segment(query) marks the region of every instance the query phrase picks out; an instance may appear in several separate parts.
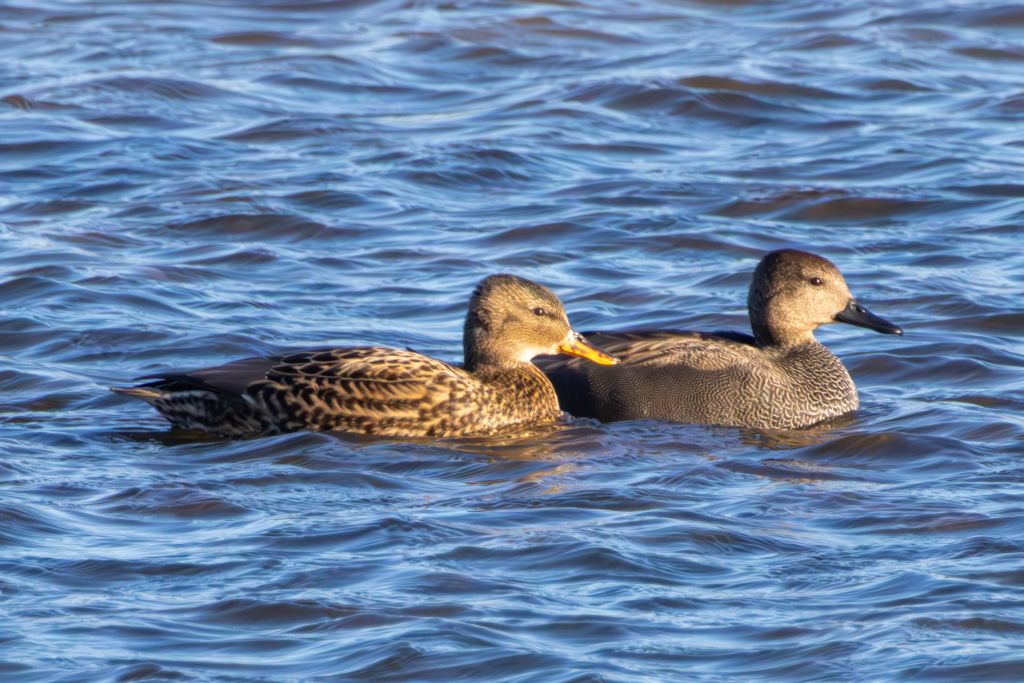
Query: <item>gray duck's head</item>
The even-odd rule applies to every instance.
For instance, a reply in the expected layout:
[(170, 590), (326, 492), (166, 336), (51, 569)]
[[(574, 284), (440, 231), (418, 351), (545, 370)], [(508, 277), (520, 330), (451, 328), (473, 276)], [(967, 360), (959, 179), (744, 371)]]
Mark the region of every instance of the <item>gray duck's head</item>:
[(571, 327), (562, 303), (549, 289), (532, 281), (512, 275), (499, 274), (487, 277), (478, 284), (471, 298), (465, 323), (463, 342), (466, 368), (472, 371), (484, 366), (506, 366), (527, 363), (536, 356), (562, 354), (579, 356), (599, 364), (610, 365), (617, 363), (617, 359), (591, 344)]
[(835, 322), (841, 322), (864, 327), (883, 333), (902, 335), (902, 328), (872, 313), (857, 302), (839, 270), (831, 261), (811, 253), (793, 249), (782, 249), (765, 254), (755, 270), (748, 298), (748, 304), (752, 327), (758, 343), (765, 346), (797, 346), (813, 341), (813, 331), (820, 326)]

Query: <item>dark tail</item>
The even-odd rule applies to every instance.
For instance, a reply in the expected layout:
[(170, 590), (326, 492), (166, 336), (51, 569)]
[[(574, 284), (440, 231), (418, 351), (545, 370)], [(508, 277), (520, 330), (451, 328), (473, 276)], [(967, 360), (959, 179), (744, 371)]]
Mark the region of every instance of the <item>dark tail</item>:
[(113, 393), (137, 398), (151, 404), (153, 401), (161, 396), (161, 392), (151, 387), (140, 386), (138, 387), (111, 387), (110, 389)]

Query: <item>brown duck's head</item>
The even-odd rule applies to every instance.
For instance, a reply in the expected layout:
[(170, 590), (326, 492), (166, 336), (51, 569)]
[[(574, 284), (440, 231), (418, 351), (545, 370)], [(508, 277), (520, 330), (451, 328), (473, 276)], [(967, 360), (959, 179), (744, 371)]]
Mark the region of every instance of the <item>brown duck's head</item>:
[(479, 283), (471, 298), (464, 328), (464, 351), (466, 368), (472, 371), (483, 365), (504, 366), (527, 363), (535, 356), (561, 354), (579, 356), (603, 365), (616, 364), (618, 360), (589, 343), (571, 327), (562, 303), (550, 290), (532, 281), (512, 275), (501, 274), (489, 276)]
[(813, 331), (821, 325), (840, 322), (861, 326), (883, 333), (902, 335), (901, 328), (867, 310), (856, 301), (837, 267), (827, 259), (810, 253), (793, 249), (784, 249), (765, 254), (755, 271), (748, 298), (748, 304), (752, 327), (758, 343), (768, 346), (796, 346), (813, 340)]

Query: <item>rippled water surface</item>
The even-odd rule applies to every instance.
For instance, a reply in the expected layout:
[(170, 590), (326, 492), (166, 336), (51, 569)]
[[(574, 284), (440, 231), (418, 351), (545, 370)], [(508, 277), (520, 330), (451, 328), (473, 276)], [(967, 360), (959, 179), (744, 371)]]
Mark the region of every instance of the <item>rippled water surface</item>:
[[(1024, 680), (1024, 9), (1012, 3), (976, 1), (459, 1), (23, 2), (0, 5), (0, 679), (15, 681), (252, 680), (997, 680)], [(818, 334), (847, 364), (861, 389), (862, 411), (831, 429), (773, 435), (663, 423), (573, 421), (540, 433), (444, 443), (390, 443), (310, 432), (237, 442), (175, 436), (146, 405), (109, 394), (106, 387), (167, 366), (194, 366), (307, 345), (385, 343), (457, 360), (466, 297), (482, 275), (506, 270), (543, 281), (562, 295), (579, 328), (746, 328), (745, 289), (760, 254), (793, 245), (833, 258), (863, 303), (907, 329), (902, 339), (841, 325)]]

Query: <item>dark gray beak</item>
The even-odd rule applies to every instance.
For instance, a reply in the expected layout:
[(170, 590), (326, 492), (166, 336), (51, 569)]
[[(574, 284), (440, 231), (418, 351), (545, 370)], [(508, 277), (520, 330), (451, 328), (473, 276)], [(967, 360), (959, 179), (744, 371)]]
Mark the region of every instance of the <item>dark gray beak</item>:
[(903, 331), (900, 327), (879, 316), (874, 314), (853, 300), (850, 301), (844, 310), (834, 316), (836, 321), (867, 328), (881, 333), (902, 335)]

